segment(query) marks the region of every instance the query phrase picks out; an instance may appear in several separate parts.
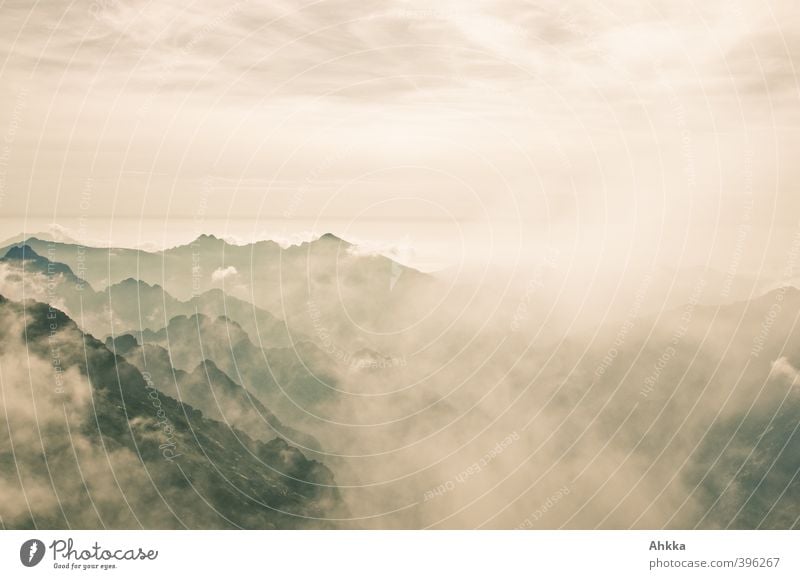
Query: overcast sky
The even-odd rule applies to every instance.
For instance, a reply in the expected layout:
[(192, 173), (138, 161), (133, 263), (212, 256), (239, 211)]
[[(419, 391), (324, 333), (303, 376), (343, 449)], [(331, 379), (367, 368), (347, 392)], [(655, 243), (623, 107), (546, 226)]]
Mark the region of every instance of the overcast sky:
[[(141, 217), (242, 237), (333, 230), (364, 241), (397, 241), (469, 255), (474, 247), (493, 247), (494, 255), (535, 254), (548, 244), (591, 250), (653, 252), (678, 262), (688, 247), (722, 267), (730, 260), (729, 249), (746, 232), (745, 267), (758, 270), (765, 252), (776, 256), (796, 229), (800, 211), (797, 158), (800, 142), (800, 7), (796, 0), (518, 1), (241, 1), (103, 0), (68, 3), (15, 0), (0, 3), (0, 211), (3, 236), (19, 232), (22, 217), (29, 232), (52, 218), (74, 228), (78, 216), (98, 223), (140, 222)], [(134, 234), (153, 242), (147, 227)]]

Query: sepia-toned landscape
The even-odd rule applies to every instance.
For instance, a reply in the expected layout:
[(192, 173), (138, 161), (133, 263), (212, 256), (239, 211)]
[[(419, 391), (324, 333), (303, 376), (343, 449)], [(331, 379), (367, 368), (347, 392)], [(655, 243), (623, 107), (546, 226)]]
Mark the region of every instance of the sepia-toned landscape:
[(800, 527), (800, 170), (795, 158), (800, 147), (800, 10), (792, 0), (684, 2), (415, 2), (158, 2), (101, 0), (67, 4), (12, 2), (0, 6), (0, 500), (0, 529), (793, 529)]

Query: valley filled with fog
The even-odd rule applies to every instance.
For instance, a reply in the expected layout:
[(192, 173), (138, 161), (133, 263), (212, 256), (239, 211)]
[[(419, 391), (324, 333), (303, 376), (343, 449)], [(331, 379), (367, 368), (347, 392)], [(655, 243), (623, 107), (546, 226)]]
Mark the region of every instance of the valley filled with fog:
[(161, 251), (98, 247), (26, 235), (0, 250), (0, 311), (3, 317), (0, 363), (5, 424), (0, 435), (2, 518), (5, 527), (302, 528), (795, 528), (800, 517), (797, 444), (800, 292), (794, 286), (800, 238), (787, 248), (767, 278), (702, 268), (635, 267), (593, 282), (591, 267), (571, 268), (566, 255), (550, 249), (526, 269), (489, 271), (481, 278), (451, 270), (423, 272), (329, 234), (293, 246), (266, 241), (237, 245), (211, 235)]

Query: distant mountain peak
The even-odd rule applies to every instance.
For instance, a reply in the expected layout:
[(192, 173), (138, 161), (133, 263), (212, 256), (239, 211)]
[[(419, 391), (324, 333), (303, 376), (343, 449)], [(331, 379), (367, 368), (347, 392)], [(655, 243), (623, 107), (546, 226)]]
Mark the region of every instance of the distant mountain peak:
[(318, 241), (324, 242), (347, 243), (347, 242), (339, 237), (332, 233), (328, 232), (319, 237)]
[(224, 239), (218, 237), (213, 234), (209, 234), (203, 233), (196, 238), (194, 243), (212, 242), (215, 243), (226, 243)]
[(130, 286), (151, 289), (157, 289), (163, 291), (163, 288), (159, 285), (155, 283), (151, 284), (145, 281), (133, 277), (129, 277), (125, 279), (110, 286), (111, 288), (118, 287), (123, 287)]
[(32, 249), (30, 245), (24, 244), (10, 247), (3, 258), (0, 261), (17, 261), (32, 262), (31, 270), (38, 271), (49, 275), (62, 274), (68, 277), (75, 283), (79, 283), (83, 284), (87, 282), (77, 277), (69, 266), (63, 263), (53, 261), (39, 254)]
[(4, 257), (7, 259), (20, 260), (41, 258), (41, 256), (32, 249), (30, 245), (25, 244), (23, 245), (14, 246), (9, 249)]
[(322, 235), (317, 238), (302, 242), (297, 245), (293, 245), (283, 248), (290, 251), (295, 250), (307, 250), (312, 248), (327, 249), (349, 249), (352, 245), (352, 244), (332, 233), (329, 232)]
[(196, 370), (203, 370), (205, 367), (211, 370), (220, 371), (216, 363), (212, 359), (206, 358), (200, 362), (196, 368)]
[(231, 379), (214, 361), (209, 358), (205, 358), (197, 365), (191, 373), (196, 376), (207, 378), (212, 382), (226, 386), (229, 388), (235, 384)]
[(106, 338), (105, 343), (106, 348), (115, 353), (121, 355), (125, 355), (135, 348), (139, 347), (139, 343), (134, 335), (130, 334), (122, 334), (113, 338), (110, 336)]
[(229, 317), (225, 315), (220, 315), (216, 317), (216, 321), (222, 323), (233, 326), (239, 329), (242, 329), (241, 325), (237, 322)]

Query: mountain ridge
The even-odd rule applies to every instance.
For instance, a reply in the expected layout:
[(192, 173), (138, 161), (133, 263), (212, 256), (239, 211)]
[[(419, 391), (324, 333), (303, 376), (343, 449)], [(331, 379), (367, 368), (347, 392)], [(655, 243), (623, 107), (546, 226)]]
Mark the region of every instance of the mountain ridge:
[[(4, 520), (18, 529), (44, 525), (54, 528), (132, 528), (288, 528), (335, 526), (326, 517), (340, 518), (344, 510), (332, 473), (320, 462), (306, 459), (299, 450), (278, 439), (258, 441), (228, 425), (206, 417), (195, 408), (164, 393), (154, 396), (150, 378), (90, 335), (83, 333), (69, 316), (45, 303), (29, 302), (24, 306), (0, 295), (2, 355), (11, 355), (11, 347), (26, 348), (30, 355), (45, 362), (34, 371), (43, 375), (31, 383), (29, 392), (34, 392), (44, 447), (59, 472), (52, 484), (61, 491), (60, 509), (43, 515), (5, 512), (9, 506), (0, 506)], [(27, 450), (23, 445), (24, 414), (17, 410), (9, 426), (18, 444), (16, 453), (21, 485), (32, 490), (44, 474), (36, 447)], [(113, 487), (101, 493), (100, 484), (121, 485), (131, 511), (128, 515), (117, 500), (100, 501), (101, 494), (113, 497)], [(92, 476), (93, 493), (87, 496), (74, 465), (76, 459)], [(68, 438), (60, 434), (65, 415), (72, 424)], [(75, 457), (62, 448), (65, 439), (80, 451)], [(54, 392), (45, 376), (56, 370), (57, 388)], [(107, 464), (115, 464), (116, 479), (109, 479)], [(0, 462), (7, 460), (5, 444), (0, 447)], [(58, 351), (58, 367), (48, 362)], [(91, 399), (77, 391), (91, 389)], [(157, 508), (166, 500), (167, 509)], [(24, 395), (16, 404), (24, 404)]]

